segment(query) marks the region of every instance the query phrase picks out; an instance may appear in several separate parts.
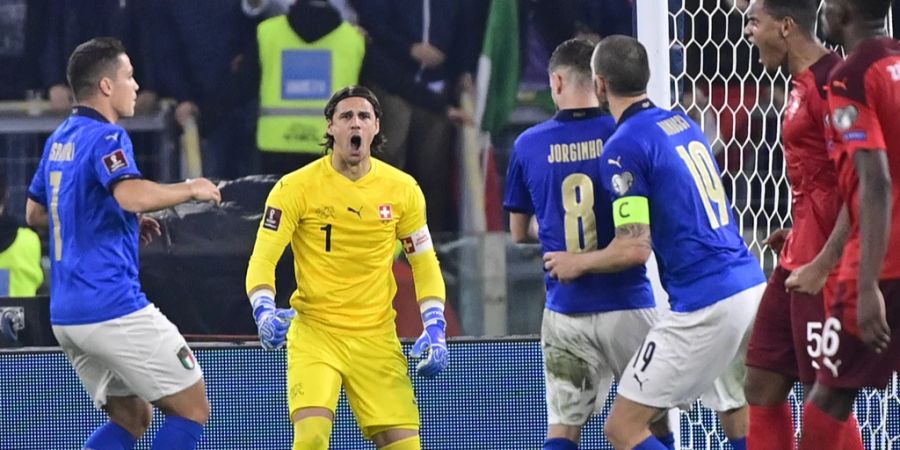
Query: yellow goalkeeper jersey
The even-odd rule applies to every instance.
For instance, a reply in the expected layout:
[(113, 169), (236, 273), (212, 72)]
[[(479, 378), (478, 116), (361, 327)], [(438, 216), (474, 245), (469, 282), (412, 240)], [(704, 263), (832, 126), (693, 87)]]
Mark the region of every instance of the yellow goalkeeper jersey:
[(332, 167), (331, 154), (304, 167), (284, 176), (273, 188), (267, 200), (247, 274), (247, 293), (261, 286), (274, 287), (275, 267), (289, 241), (293, 252), (297, 289), (291, 297), (291, 304), (302, 322), (338, 333), (358, 335), (375, 335), (393, 330), (396, 313), (391, 305), (397, 289), (392, 269), (396, 241), (400, 239), (413, 267), (418, 300), (433, 297), (445, 299), (445, 287), (427, 229), (424, 195), (413, 177), (372, 157), (370, 172), (354, 182)]

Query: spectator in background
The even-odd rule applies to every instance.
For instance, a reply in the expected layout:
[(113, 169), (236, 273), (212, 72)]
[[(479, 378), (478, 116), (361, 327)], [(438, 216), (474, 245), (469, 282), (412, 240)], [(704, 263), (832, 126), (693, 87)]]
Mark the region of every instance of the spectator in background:
[(552, 49), (567, 39), (581, 37), (597, 42), (603, 37), (615, 34), (634, 35), (633, 20), (633, 0), (529, 0), (526, 4), (525, 18), (527, 25), (523, 30), (522, 42), (526, 42), (523, 75), (523, 84), (526, 89), (535, 90), (548, 89), (546, 69)]
[(454, 133), (453, 124), (472, 123), (471, 116), (456, 106), (461, 91), (471, 89), (480, 46), (477, 41), (478, 31), (484, 27), (476, 19), (481, 3), (468, 0), (441, 2), (398, 0), (365, 0), (356, 4), (361, 25), (371, 38), (362, 71), (362, 82), (374, 90), (384, 109), (383, 132), (387, 140), (383, 156), (385, 161), (413, 175), (420, 185), (431, 207), (427, 210), (429, 227), (435, 231), (448, 231), (457, 228), (446, 215), (453, 205), (450, 177)]
[[(139, 19), (141, 15), (141, 8), (153, 7), (148, 0), (53, 0), (48, 2), (44, 27), (40, 30), (46, 35), (40, 62), (42, 83), (47, 89), (47, 94), (52, 109), (59, 111), (67, 111), (72, 105), (73, 97), (66, 80), (65, 69), (68, 57), (79, 44), (95, 37), (112, 36), (122, 41), (134, 57), (134, 65), (137, 76), (152, 86), (152, 79), (145, 73), (149, 67), (147, 56), (144, 52), (145, 43), (150, 42), (156, 36), (146, 34), (147, 30)], [(137, 106), (138, 111), (149, 109), (156, 104), (156, 95), (150, 88), (140, 91)]]
[(279, 15), (265, 20), (257, 26), (257, 44), (245, 58), (252, 84), (259, 86), (260, 108), (256, 136), (256, 144), (261, 152), (261, 166), (264, 173), (285, 174), (309, 163), (322, 156), (321, 144), (326, 131), (327, 123), (321, 112), (334, 92), (346, 86), (358, 84), (365, 50), (365, 38), (358, 28), (342, 19), (340, 13), (328, 2), (320, 0), (299, 0), (290, 7), (286, 15)]
[(243, 61), (242, 51), (252, 42), (255, 22), (246, 16), (241, 7), (241, 0), (159, 0), (142, 2), (140, 11), (141, 23), (155, 39), (148, 45), (147, 56), (155, 63), (151, 68), (151, 76), (145, 84), (152, 83), (161, 96), (175, 98), (178, 102), (175, 112), (176, 119), (182, 127), (195, 119), (199, 127), (204, 175), (217, 178), (233, 178), (244, 175), (248, 167), (254, 167), (256, 154), (253, 138), (254, 123), (256, 114), (254, 101), (241, 101), (254, 96), (257, 86), (240, 83), (235, 76)]
[(39, 68), (39, 56), (44, 45), (48, 4), (48, 0), (6, 0), (0, 3), (0, 41), (0, 100), (24, 100), (27, 96), (27, 92), (41, 88)]
[(8, 198), (7, 186), (4, 176), (0, 173), (0, 297), (30, 297), (35, 295), (45, 279), (41, 264), (41, 246), (39, 236), (29, 228), (20, 227), (18, 222), (11, 216), (4, 214)]

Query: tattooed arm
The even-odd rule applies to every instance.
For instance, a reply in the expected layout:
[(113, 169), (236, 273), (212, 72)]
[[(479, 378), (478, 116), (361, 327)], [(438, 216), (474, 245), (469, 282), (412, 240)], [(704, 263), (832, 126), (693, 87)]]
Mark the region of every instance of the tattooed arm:
[(563, 282), (568, 282), (586, 273), (607, 273), (618, 272), (642, 265), (649, 259), (652, 249), (650, 225), (640, 223), (629, 223), (616, 227), (616, 235), (607, 247), (596, 251), (578, 254), (563, 252), (549, 252), (544, 255), (545, 268), (549, 271), (551, 276)]

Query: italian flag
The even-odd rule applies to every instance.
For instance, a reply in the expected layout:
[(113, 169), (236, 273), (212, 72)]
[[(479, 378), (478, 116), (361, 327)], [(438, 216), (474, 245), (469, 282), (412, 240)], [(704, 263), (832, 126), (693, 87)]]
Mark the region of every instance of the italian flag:
[(479, 61), (476, 88), (475, 120), (479, 125), (477, 133), (477, 148), (481, 149), (479, 161), (472, 163), (477, 164), (481, 177), (471, 177), (470, 182), (476, 182), (481, 185), (468, 187), (483, 194), (484, 204), (470, 205), (484, 212), (482, 221), (477, 211), (463, 212), (463, 227), (472, 231), (500, 231), (504, 229), (502, 206), (502, 188), (494, 157), (494, 149), (491, 136), (500, 132), (506, 125), (510, 114), (516, 105), (520, 74), (519, 21), (518, 0), (492, 0), (488, 15), (483, 47)]

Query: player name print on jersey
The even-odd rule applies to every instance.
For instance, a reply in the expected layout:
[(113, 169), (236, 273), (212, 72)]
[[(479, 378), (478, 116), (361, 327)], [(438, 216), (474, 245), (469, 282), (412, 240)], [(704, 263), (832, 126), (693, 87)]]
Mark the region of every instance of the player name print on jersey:
[(75, 147), (73, 142), (69, 142), (65, 144), (58, 142), (52, 144), (50, 154), (48, 159), (51, 161), (71, 161), (74, 159)]
[(550, 145), (550, 150), (547, 159), (548, 163), (563, 163), (576, 162), (599, 158), (603, 150), (603, 139), (593, 139), (585, 141)]
[(672, 136), (680, 133), (690, 128), (690, 124), (683, 118), (679, 116), (673, 116), (673, 117), (663, 120), (656, 124), (665, 131), (668, 135)]

